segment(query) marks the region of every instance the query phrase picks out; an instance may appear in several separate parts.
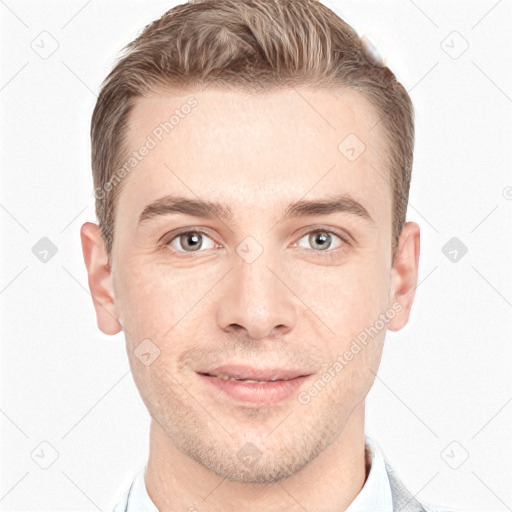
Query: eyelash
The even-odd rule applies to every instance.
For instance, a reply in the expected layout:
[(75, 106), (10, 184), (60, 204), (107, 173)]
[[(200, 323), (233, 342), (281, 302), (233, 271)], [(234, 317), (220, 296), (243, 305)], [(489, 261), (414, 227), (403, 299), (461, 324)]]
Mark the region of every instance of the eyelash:
[[(188, 229), (171, 234), (173, 237), (162, 243), (162, 248), (170, 249), (173, 253), (179, 257), (193, 257), (200, 254), (205, 251), (191, 251), (193, 252), (180, 251), (170, 248), (170, 245), (174, 240), (183, 235), (190, 234), (201, 234), (206, 236), (216, 243), (219, 243), (213, 239), (209, 233), (199, 228), (195, 229), (186, 228)], [(298, 241), (293, 244), (295, 246), (303, 238), (307, 235), (310, 235), (316, 233), (326, 233), (337, 236), (344, 245), (351, 246), (352, 244), (347, 237), (326, 228), (315, 228), (304, 233), (299, 237)], [(305, 249), (306, 251), (310, 251), (317, 254), (321, 257), (327, 258), (331, 260), (337, 256), (346, 248), (342, 246), (336, 249), (321, 250), (309, 249)]]

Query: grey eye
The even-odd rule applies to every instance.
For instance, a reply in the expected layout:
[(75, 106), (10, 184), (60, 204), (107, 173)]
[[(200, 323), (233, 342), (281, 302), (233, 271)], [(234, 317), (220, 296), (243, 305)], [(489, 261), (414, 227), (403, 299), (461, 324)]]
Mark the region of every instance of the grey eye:
[(327, 249), (331, 249), (331, 247), (333, 240), (333, 236), (339, 240), (343, 241), (339, 236), (333, 233), (326, 230), (318, 230), (309, 233), (305, 235), (299, 240), (298, 245), (301, 246), (299, 241), (307, 238), (307, 242), (312, 248), (316, 250), (323, 251)]
[[(204, 248), (209, 249), (215, 246), (212, 240), (203, 233), (199, 231), (188, 231), (179, 234), (171, 240), (168, 244), (172, 249), (178, 252), (199, 252), (199, 249)], [(204, 244), (204, 239), (211, 241), (211, 246), (208, 246), (208, 243)], [(177, 247), (178, 244), (181, 247)]]

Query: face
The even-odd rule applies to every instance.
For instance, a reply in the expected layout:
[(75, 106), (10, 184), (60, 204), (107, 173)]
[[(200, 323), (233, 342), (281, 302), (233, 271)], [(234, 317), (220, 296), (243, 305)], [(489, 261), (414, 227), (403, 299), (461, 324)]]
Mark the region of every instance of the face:
[[(83, 228), (83, 242), (91, 289), (99, 298), (98, 323), (103, 332), (114, 334), (123, 326), (131, 369), (141, 397), (168, 443), (221, 477), (244, 482), (267, 482), (289, 476), (305, 466), (342, 434), (353, 412), (361, 407), (378, 371), (386, 329), (398, 330), (407, 322), (416, 276), (419, 236), (416, 225), (408, 223), (400, 240), (398, 264), (391, 261), (392, 196), (383, 165), (385, 146), (376, 113), (364, 97), (353, 91), (330, 92), (300, 89), (279, 91), (257, 96), (219, 90), (161, 95), (139, 99), (131, 115), (127, 146), (138, 151), (150, 138), (154, 143), (125, 179), (117, 204), (112, 271), (101, 278), (105, 254), (97, 230), (89, 236), (97, 242), (95, 254)], [(239, 383), (201, 374), (233, 374), (268, 369), (286, 373), (287, 382)], [(172, 128), (161, 126), (177, 109), (179, 113)]]

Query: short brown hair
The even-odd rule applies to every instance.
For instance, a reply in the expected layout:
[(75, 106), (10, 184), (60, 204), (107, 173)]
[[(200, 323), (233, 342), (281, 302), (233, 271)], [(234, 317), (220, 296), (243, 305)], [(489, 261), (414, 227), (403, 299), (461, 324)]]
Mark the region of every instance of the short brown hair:
[(209, 85), (253, 91), (260, 91), (291, 86), (311, 86), (319, 89), (348, 88), (361, 92), (377, 110), (387, 144), (386, 163), (393, 199), (392, 232), (392, 256), (396, 253), (399, 236), (405, 223), (412, 167), (414, 140), (414, 114), (412, 102), (406, 90), (388, 67), (372, 65), (366, 58), (360, 38), (354, 29), (318, 0), (192, 0), (187, 3), (176, 6), (146, 26), (136, 38), (123, 48), (123, 54), (103, 82), (92, 117), (91, 132), (92, 168), (96, 199), (96, 212), (104, 241), (110, 259), (113, 244), (116, 202), (122, 183), (112, 188), (112, 177), (125, 158), (128, 150), (125, 146), (128, 118), (136, 98), (167, 89), (191, 90)]

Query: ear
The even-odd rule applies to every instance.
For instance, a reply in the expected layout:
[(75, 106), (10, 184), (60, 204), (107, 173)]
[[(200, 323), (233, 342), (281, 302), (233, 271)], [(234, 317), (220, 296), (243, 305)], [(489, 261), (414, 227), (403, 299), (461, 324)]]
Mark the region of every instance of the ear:
[(401, 309), (388, 323), (388, 330), (397, 331), (403, 328), (407, 323), (414, 298), (417, 285), (419, 255), (420, 251), (420, 229), (417, 223), (411, 222), (407, 222), (404, 227), (400, 236), (397, 250), (392, 268), (391, 297), (391, 304), (401, 304)]
[(119, 322), (115, 307), (115, 300), (112, 282), (111, 268), (108, 260), (108, 256), (100, 228), (97, 224), (87, 222), (82, 225), (80, 232), (82, 249), (84, 260), (88, 275), (88, 283), (96, 313), (98, 327), (104, 334), (111, 335), (116, 334), (122, 330), (122, 326)]

